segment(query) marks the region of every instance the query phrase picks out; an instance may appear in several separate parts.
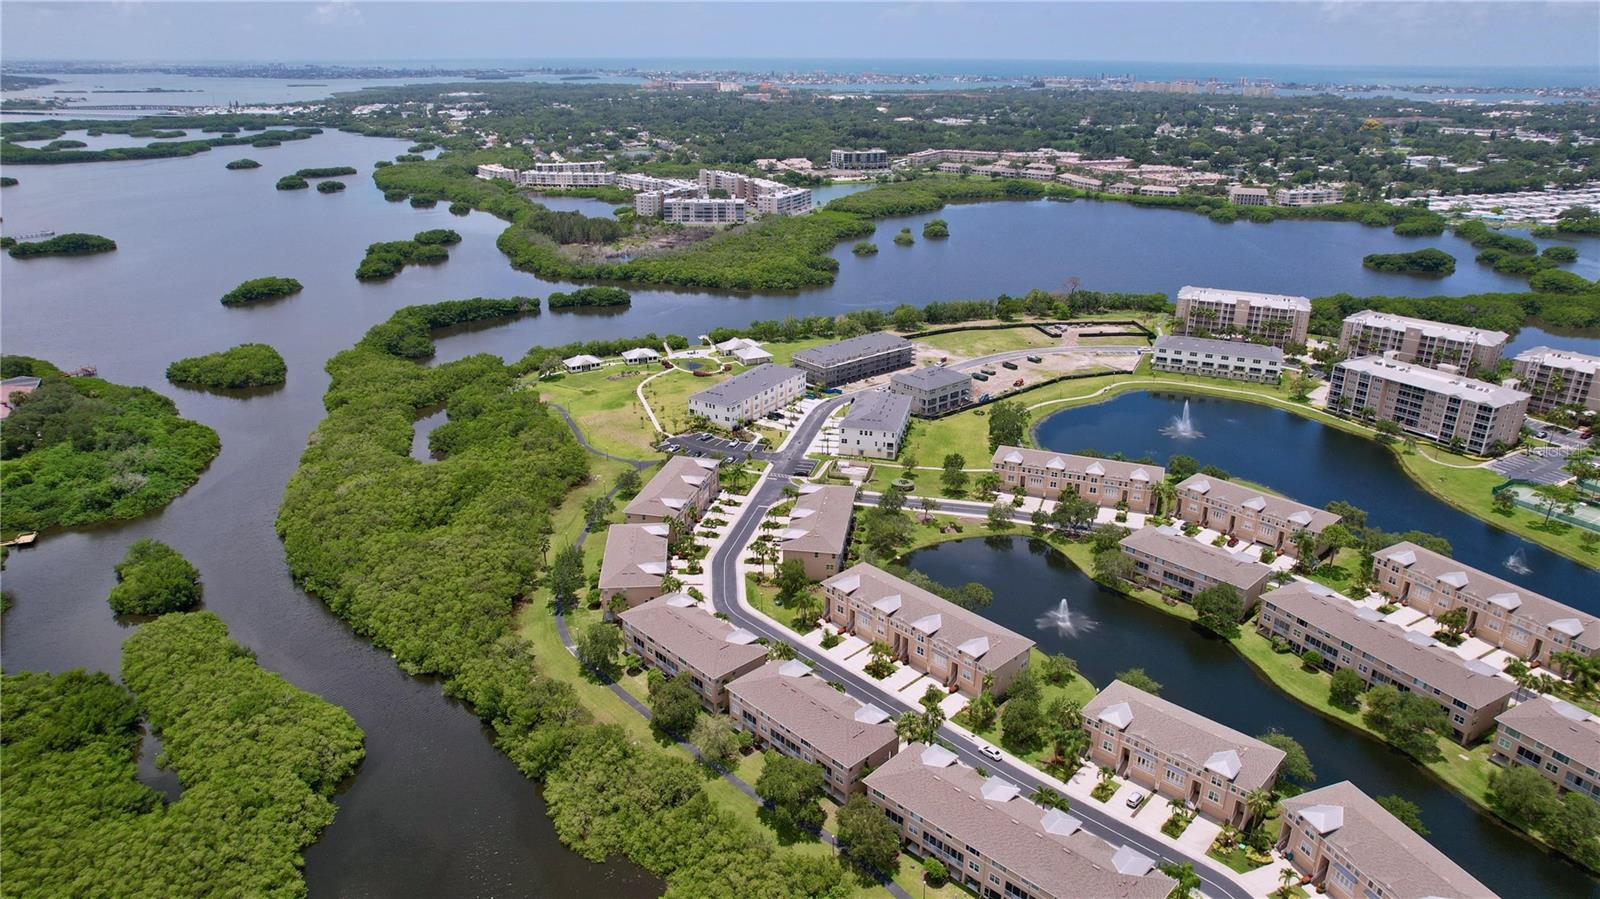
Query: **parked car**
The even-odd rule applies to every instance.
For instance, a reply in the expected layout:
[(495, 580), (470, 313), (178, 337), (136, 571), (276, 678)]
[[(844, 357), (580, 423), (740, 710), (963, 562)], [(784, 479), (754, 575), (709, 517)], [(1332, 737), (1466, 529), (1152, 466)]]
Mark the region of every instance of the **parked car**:
[(1012, 387), (1020, 387), (1024, 385), (1024, 378), (1017, 378), (1013, 383)]
[(1018, 364), (1013, 361), (1006, 360), (1001, 363), (1002, 367), (1009, 369), (1014, 370), (1018, 369)]
[(1042, 362), (1042, 357), (1035, 355), (1029, 355), (1026, 357), (1026, 361), (1037, 364)]
[(1146, 797), (1142, 792), (1134, 791), (1126, 801), (1126, 806), (1131, 809), (1137, 809), (1144, 801)]
[(996, 761), (1002, 760), (1002, 755), (1001, 751), (992, 745), (985, 743), (980, 743), (979, 748), (980, 753)]

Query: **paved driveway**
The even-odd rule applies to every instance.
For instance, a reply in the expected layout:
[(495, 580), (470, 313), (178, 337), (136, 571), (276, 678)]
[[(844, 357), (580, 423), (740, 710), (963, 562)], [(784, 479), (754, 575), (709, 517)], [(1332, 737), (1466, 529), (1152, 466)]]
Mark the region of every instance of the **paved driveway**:
[(1562, 468), (1567, 462), (1566, 455), (1570, 448), (1540, 448), (1521, 453), (1506, 455), (1489, 463), (1487, 467), (1511, 479), (1522, 480), (1538, 484), (1556, 484), (1573, 477)]

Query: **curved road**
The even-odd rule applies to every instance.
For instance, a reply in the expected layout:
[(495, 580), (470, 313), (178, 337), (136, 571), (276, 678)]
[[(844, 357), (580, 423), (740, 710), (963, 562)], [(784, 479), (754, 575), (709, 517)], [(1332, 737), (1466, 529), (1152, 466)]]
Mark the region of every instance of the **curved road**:
[[(793, 643), (791, 634), (763, 616), (748, 609), (737, 600), (740, 578), (737, 565), (740, 555), (753, 538), (767, 511), (782, 499), (782, 489), (829, 414), (851, 396), (843, 395), (816, 407), (777, 453), (773, 470), (756, 485), (742, 517), (708, 559), (712, 606), (739, 626), (768, 639)], [(1154, 859), (1190, 863), (1202, 881), (1201, 891), (1213, 899), (1251, 899), (1251, 894), (1207, 857), (1185, 855), (1088, 804), (1074, 803), (1072, 813), (1084, 822), (1085, 829), (1110, 842), (1129, 845)], [(966, 764), (999, 773), (1029, 792), (1048, 784), (1034, 769), (1006, 760), (999, 762), (979, 754), (977, 741), (945, 725), (939, 734)], [(829, 679), (846, 685), (850, 693), (859, 699), (869, 699), (886, 709), (903, 709), (901, 702), (876, 684), (825, 657), (813, 656), (804, 645), (795, 645), (797, 653), (809, 657)]]

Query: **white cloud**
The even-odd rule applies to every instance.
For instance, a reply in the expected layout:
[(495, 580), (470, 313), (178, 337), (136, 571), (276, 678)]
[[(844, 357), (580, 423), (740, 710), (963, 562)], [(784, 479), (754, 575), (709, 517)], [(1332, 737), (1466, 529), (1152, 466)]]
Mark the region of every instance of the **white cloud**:
[(333, 0), (335, 2), (317, 3), (305, 17), (308, 22), (318, 25), (358, 25), (363, 23), (363, 16), (361, 11), (354, 3), (343, 0)]

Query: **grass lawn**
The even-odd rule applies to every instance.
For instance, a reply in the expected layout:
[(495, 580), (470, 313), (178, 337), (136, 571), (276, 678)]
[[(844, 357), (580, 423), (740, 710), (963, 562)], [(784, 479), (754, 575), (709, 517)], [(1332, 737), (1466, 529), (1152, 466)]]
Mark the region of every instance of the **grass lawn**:
[(1360, 551), (1353, 548), (1346, 547), (1340, 549), (1330, 558), (1309, 574), (1310, 578), (1346, 595), (1350, 595), (1349, 590), (1355, 582), (1355, 577), (1360, 566)]
[(687, 403), (689, 396), (714, 385), (738, 373), (741, 369), (737, 366), (727, 374), (713, 374), (703, 377), (697, 377), (685, 370), (675, 369), (654, 379), (643, 388), (644, 394), (664, 429), (672, 433), (679, 433), (687, 429), (688, 423)]
[(642, 380), (658, 369), (625, 369), (613, 366), (596, 371), (565, 375), (532, 383), (542, 400), (562, 406), (579, 425), (588, 441), (599, 450), (628, 458), (650, 458), (658, 454), (652, 447), (656, 440), (656, 435), (637, 399), (635, 389)]
[(1263, 863), (1259, 863), (1251, 858), (1245, 847), (1241, 843), (1225, 853), (1212, 849), (1208, 850), (1206, 854), (1210, 858), (1221, 863), (1232, 870), (1239, 873), (1247, 873), (1261, 867)]
[[(1041, 706), (1047, 709), (1056, 698), (1063, 697), (1082, 705), (1087, 704), (1098, 692), (1097, 688), (1080, 673), (1064, 685), (1057, 685), (1039, 681), (1041, 689)], [(1006, 703), (1001, 703), (994, 724), (987, 728), (973, 731), (980, 737), (995, 745), (1001, 745), (1000, 722), (1003, 718)], [(1014, 753), (1040, 768), (1054, 753), (1054, 745), (1048, 742), (1032, 752)], [(1029, 667), (1036, 672), (1041, 670), (1046, 655), (1035, 647), (1030, 652)]]
[(957, 357), (969, 358), (1007, 351), (1057, 346), (1057, 340), (1049, 337), (1031, 325), (1020, 325), (1013, 328), (1002, 329), (957, 331), (918, 338), (914, 341)]
[[(816, 628), (815, 622), (796, 622), (797, 617), (793, 610), (780, 605), (777, 600), (778, 588), (770, 583), (765, 584), (759, 583), (754, 574), (747, 574), (745, 579), (748, 599), (751, 606), (771, 619), (804, 633)], [(820, 597), (815, 607), (818, 615), (822, 607)]]

